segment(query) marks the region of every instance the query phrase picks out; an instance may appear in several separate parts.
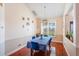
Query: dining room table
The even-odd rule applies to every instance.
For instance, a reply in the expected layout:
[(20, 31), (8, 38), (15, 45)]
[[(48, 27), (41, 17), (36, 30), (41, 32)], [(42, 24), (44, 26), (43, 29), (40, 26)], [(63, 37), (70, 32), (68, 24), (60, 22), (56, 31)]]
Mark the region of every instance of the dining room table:
[[(40, 37), (35, 37), (35, 38), (28, 41), (27, 44), (27, 48), (30, 48), (31, 50), (31, 56), (32, 54), (32, 49), (35, 49), (33, 48), (31, 47), (33, 46), (31, 42), (37, 43), (38, 45), (39, 46), (35, 48), (38, 48), (39, 51), (47, 51), (47, 47), (52, 37), (53, 38), (52, 36), (38, 36)], [(47, 54), (46, 52), (45, 54)]]

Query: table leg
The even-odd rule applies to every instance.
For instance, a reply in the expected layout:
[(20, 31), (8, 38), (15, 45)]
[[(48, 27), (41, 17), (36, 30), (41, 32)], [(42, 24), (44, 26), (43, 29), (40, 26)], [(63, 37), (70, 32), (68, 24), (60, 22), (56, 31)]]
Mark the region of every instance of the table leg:
[(31, 52), (31, 56), (33, 56), (33, 51), (32, 48), (30, 54)]

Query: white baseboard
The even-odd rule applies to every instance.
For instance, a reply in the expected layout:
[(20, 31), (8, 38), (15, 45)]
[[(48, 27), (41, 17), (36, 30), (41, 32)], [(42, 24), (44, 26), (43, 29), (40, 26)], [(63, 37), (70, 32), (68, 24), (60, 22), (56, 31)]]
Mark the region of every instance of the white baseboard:
[(70, 55), (65, 47), (64, 43), (63, 45), (68, 56), (70, 56)]
[(63, 41), (51, 41), (54, 42), (63, 43)]
[(8, 56), (16, 52), (26, 46), (27, 45), (22, 45), (24, 46), (19, 47), (16, 49), (6, 54), (6, 56)]

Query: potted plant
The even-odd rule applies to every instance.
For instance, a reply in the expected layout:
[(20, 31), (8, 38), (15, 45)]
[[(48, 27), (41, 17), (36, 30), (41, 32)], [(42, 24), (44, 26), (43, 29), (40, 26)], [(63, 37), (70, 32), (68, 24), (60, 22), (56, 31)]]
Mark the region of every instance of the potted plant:
[(69, 40), (70, 38), (70, 36), (68, 32), (67, 32), (66, 36)]
[(73, 42), (73, 33), (71, 32), (67, 32), (66, 37)]

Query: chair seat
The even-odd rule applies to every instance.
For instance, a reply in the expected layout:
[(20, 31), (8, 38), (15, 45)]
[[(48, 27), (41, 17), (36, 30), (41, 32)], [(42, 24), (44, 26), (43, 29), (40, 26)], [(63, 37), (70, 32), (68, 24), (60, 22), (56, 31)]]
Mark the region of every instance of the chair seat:
[(32, 39), (35, 39), (35, 36), (33, 36)]

